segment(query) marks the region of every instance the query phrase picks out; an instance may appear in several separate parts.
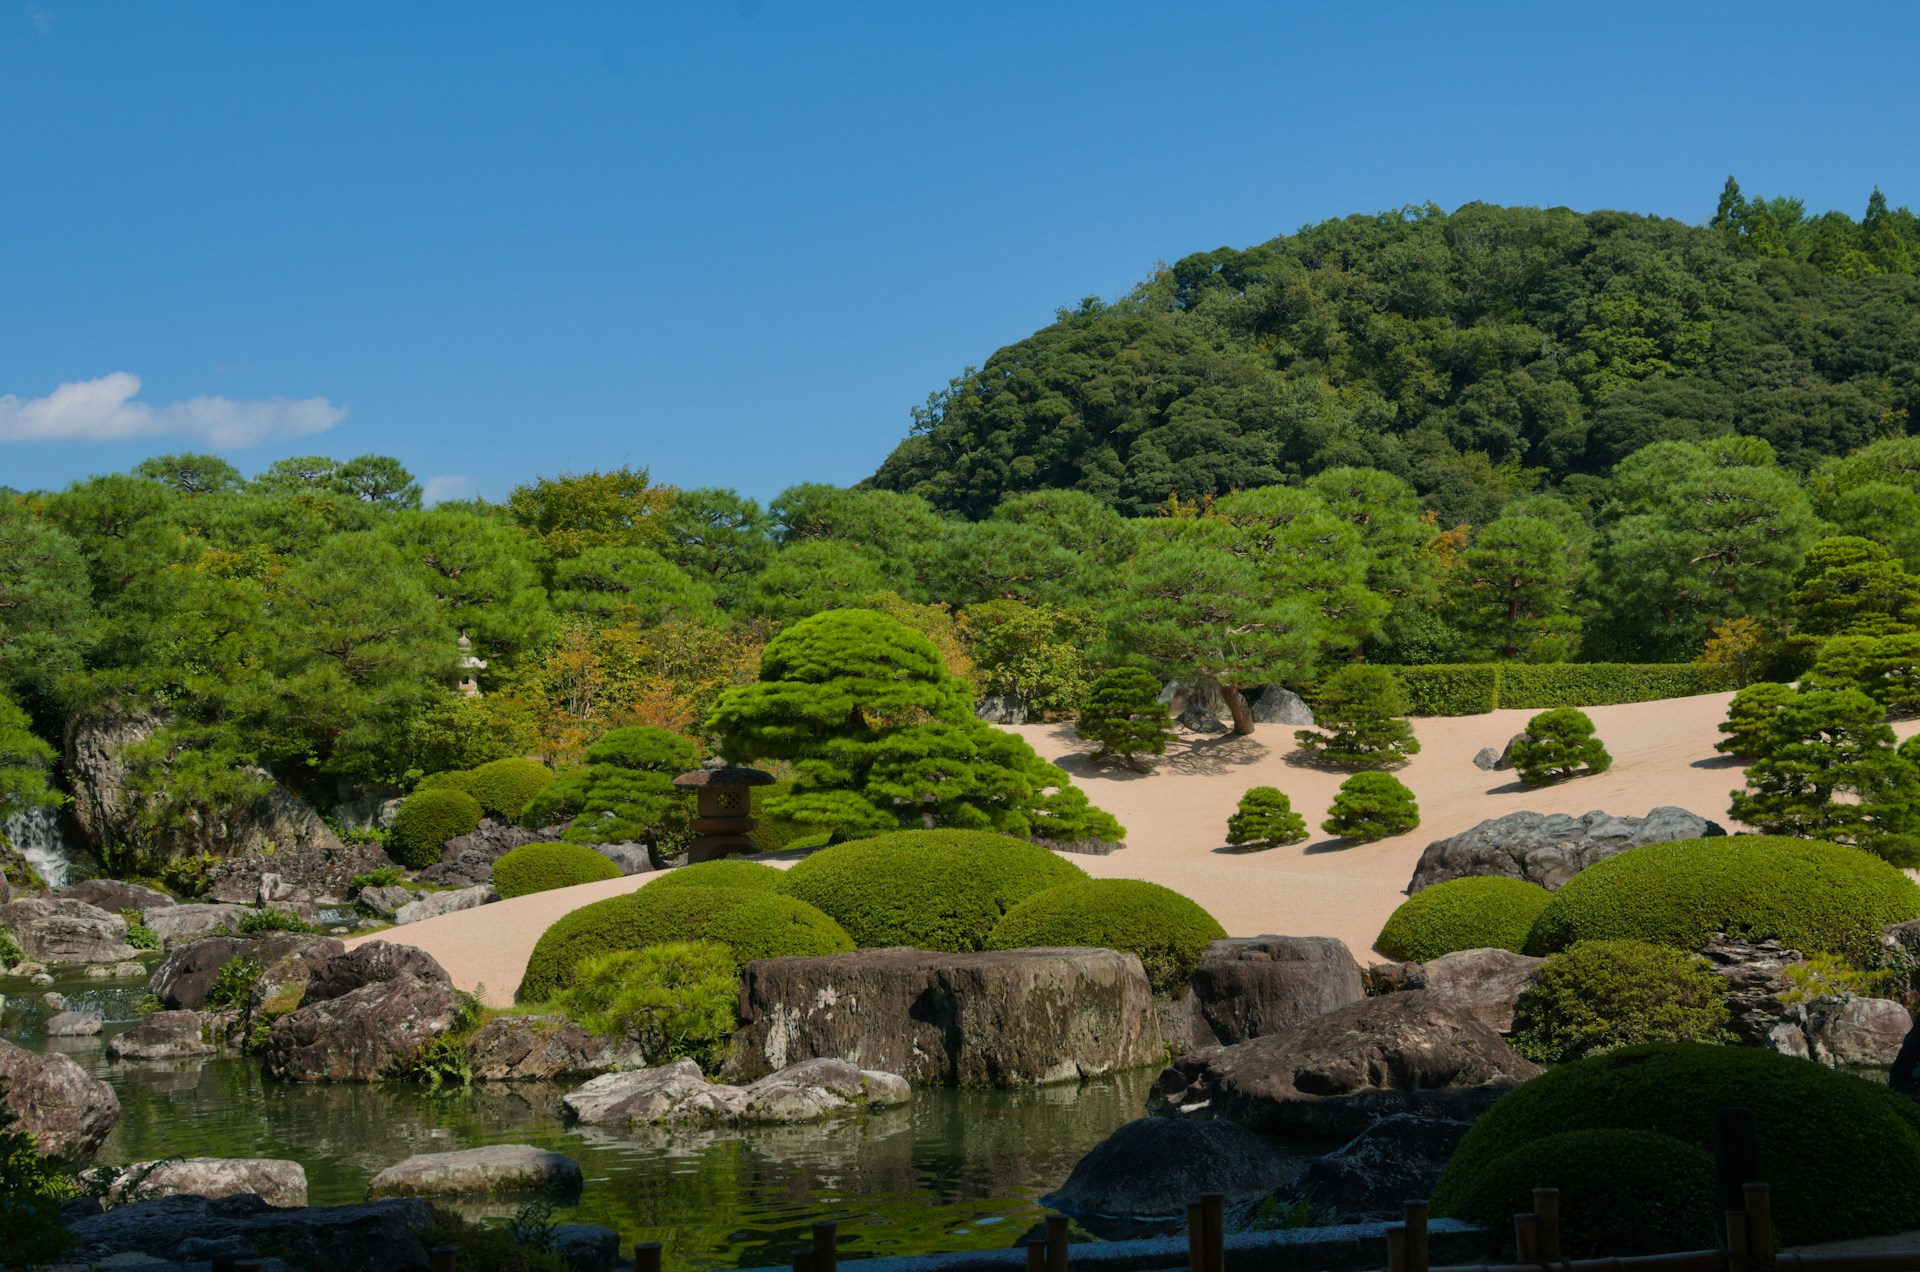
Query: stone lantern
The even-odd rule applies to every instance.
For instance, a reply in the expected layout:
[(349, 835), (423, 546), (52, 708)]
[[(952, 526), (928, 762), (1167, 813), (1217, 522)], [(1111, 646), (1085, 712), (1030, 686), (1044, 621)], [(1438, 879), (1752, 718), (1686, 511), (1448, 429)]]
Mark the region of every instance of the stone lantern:
[(731, 854), (755, 853), (761, 850), (750, 834), (758, 822), (751, 814), (751, 787), (773, 784), (777, 779), (770, 773), (747, 767), (703, 768), (674, 777), (673, 785), (697, 790), (696, 814), (689, 824), (696, 837), (689, 848), (688, 863), (716, 860)]

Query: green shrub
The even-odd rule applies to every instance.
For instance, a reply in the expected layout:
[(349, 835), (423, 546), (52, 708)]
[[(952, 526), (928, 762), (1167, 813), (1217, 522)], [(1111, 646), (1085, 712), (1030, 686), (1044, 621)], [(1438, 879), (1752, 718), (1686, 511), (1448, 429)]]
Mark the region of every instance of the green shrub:
[(1039, 893), (1012, 907), (991, 932), (985, 946), (991, 949), (1087, 946), (1137, 954), (1156, 992), (1168, 994), (1186, 985), (1210, 942), (1226, 937), (1226, 932), (1206, 910), (1180, 893), (1150, 882), (1119, 879), (1096, 879), (1068, 883)]
[(1339, 788), (1322, 828), (1328, 834), (1361, 842), (1369, 842), (1410, 831), (1419, 825), (1419, 810), (1411, 790), (1390, 774), (1375, 771), (1358, 773), (1346, 779)]
[(1246, 791), (1239, 801), (1236, 812), (1229, 817), (1227, 839), (1229, 845), (1269, 848), (1301, 842), (1309, 836), (1304, 817), (1293, 811), (1289, 797), (1272, 786), (1257, 786)]
[(1159, 701), (1160, 683), (1149, 673), (1137, 667), (1121, 667), (1104, 672), (1091, 686), (1075, 726), (1079, 737), (1099, 744), (1092, 757), (1096, 761), (1114, 758), (1137, 771), (1147, 771), (1149, 765), (1140, 757), (1162, 755), (1174, 735), (1167, 705)]
[(588, 957), (578, 965), (573, 983), (559, 993), (557, 1001), (566, 1014), (593, 1032), (626, 1039), (636, 1043), (651, 1066), (691, 1057), (710, 1073), (724, 1057), (730, 1037), (738, 1025), (739, 978), (731, 950), (713, 941), (667, 943)]
[(633, 726), (609, 731), (586, 749), (586, 767), (569, 771), (543, 786), (518, 813), (522, 824), (539, 828), (571, 819), (563, 838), (578, 843), (629, 842), (641, 840), (650, 831), (663, 836), (685, 828), (686, 816), (692, 806), (692, 792), (672, 785), (673, 777), (694, 767), (700, 760), (694, 743), (669, 731), (648, 726)]
[(1642, 1042), (1727, 1043), (1735, 1040), (1727, 1028), (1730, 1017), (1725, 984), (1698, 956), (1668, 947), (1630, 940), (1599, 940), (1579, 942), (1547, 959), (1518, 1001), (1512, 1033), (1513, 1047), (1528, 1058), (1544, 1063), (1571, 1061)]
[(1501, 663), (1497, 664), (1446, 664), (1388, 667), (1406, 689), (1413, 716), (1454, 716), (1486, 713), (1499, 708), (1544, 710), (1559, 707), (1585, 707), (1649, 701), (1727, 691), (1738, 687), (1737, 670), (1733, 667), (1689, 664)]
[(518, 757), (495, 760), (471, 770), (468, 791), (487, 813), (509, 820), (516, 819), (530, 800), (556, 778), (554, 772), (545, 765), (528, 759)]
[(1439, 665), (1389, 667), (1407, 693), (1410, 714), (1414, 716), (1455, 716), (1481, 714), (1495, 710), (1499, 704), (1499, 666), (1495, 664), (1443, 664)]
[(472, 795), (474, 774), (472, 770), (450, 770), (423, 776), (414, 786), (415, 793), (431, 790), (449, 789)]
[[(145, 924), (143, 912), (136, 909), (120, 910), (120, 915), (127, 922), (126, 943), (137, 949), (155, 951), (160, 949), (161, 943), (157, 933)], [(0, 947), (0, 965), (4, 965), (4, 947)]]
[(234, 957), (221, 966), (210, 985), (205, 1002), (209, 1008), (244, 1008), (248, 1005), (253, 987), (263, 970), (258, 960), (248, 957)]
[(1462, 949), (1495, 948), (1521, 952), (1538, 916), (1553, 898), (1549, 890), (1525, 880), (1490, 876), (1473, 876), (1449, 880), (1420, 890), (1399, 905), (1384, 925), (1375, 946), (1390, 958), (1421, 963)]
[(668, 887), (701, 887), (763, 892), (777, 892), (785, 872), (762, 863), (735, 859), (722, 859), (680, 867), (664, 873), (646, 885), (651, 888)]
[(273, 932), (283, 932), (313, 934), (321, 931), (318, 927), (303, 920), (291, 912), (267, 907), (247, 909), (237, 920), (227, 925), (231, 931), (243, 935)]
[(1489, 1162), (1464, 1183), (1445, 1214), (1487, 1226), (1497, 1237), (1505, 1254), (1514, 1255), (1512, 1215), (1532, 1212), (1534, 1188), (1551, 1187), (1560, 1189), (1561, 1256), (1574, 1259), (1645, 1255), (1711, 1248), (1715, 1238), (1716, 1190), (1713, 1157), (1702, 1149), (1657, 1132), (1623, 1129), (1590, 1129), (1551, 1134)]
[(495, 889), (503, 899), (619, 877), (621, 870), (609, 858), (590, 848), (570, 843), (538, 842), (523, 845), (506, 853), (494, 863), (492, 876)]
[(1781, 709), (1797, 697), (1793, 686), (1763, 680), (1746, 686), (1736, 693), (1729, 704), (1728, 718), (1717, 727), (1724, 736), (1715, 746), (1716, 751), (1750, 760), (1760, 757), (1769, 750), (1776, 720)]
[(470, 832), (476, 828), (484, 815), (480, 805), (469, 793), (448, 787), (418, 791), (406, 799), (397, 811), (390, 832), (390, 853), (404, 865), (414, 869), (423, 869), (437, 863), (447, 840)]
[(1631, 849), (1579, 871), (1553, 895), (1527, 939), (1527, 953), (1550, 954), (1587, 939), (1634, 939), (1694, 952), (1721, 932), (1746, 940), (1773, 938), (1806, 954), (1834, 954), (1862, 967), (1877, 964), (1883, 926), (1920, 916), (1920, 889), (1898, 869), (1859, 849), (1808, 840), (1746, 835), (1686, 840)]
[(754, 789), (752, 810), (757, 823), (751, 835), (763, 852), (774, 853), (793, 848), (818, 833), (820, 828), (771, 811), (772, 801), (792, 795), (793, 783), (788, 780)]
[(55, 1262), (76, 1241), (59, 1215), (58, 1203), (79, 1196), (81, 1189), (66, 1172), (60, 1159), (41, 1153), (32, 1133), (8, 1129), (15, 1118), (7, 1110), (0, 1108), (0, 1250), (5, 1250), (9, 1267), (36, 1267)]
[(405, 874), (396, 867), (378, 867), (373, 870), (353, 877), (350, 881), (350, 888), (356, 891), (367, 888), (375, 888), (395, 886), (405, 882)]
[(1595, 736), (1593, 722), (1585, 713), (1573, 708), (1555, 708), (1536, 715), (1528, 722), (1523, 736), (1513, 747), (1512, 759), (1514, 767), (1523, 782), (1531, 786), (1548, 784), (1577, 776), (1598, 774), (1607, 770), (1612, 762), (1610, 754)]
[(1421, 749), (1405, 716), (1410, 711), (1409, 698), (1400, 681), (1386, 668), (1361, 664), (1341, 668), (1319, 686), (1314, 706), (1317, 728), (1295, 731), (1296, 745), (1328, 765), (1345, 768), (1382, 768), (1401, 764)]
[(579, 963), (591, 956), (667, 943), (708, 940), (728, 946), (738, 964), (761, 958), (795, 955), (821, 955), (849, 951), (855, 946), (841, 926), (812, 906), (789, 896), (731, 889), (656, 886), (649, 884), (632, 893), (602, 900), (569, 913), (550, 927), (536, 944), (516, 997), (527, 1002), (546, 1000), (572, 983)]
[(1781, 1245), (1791, 1245), (1909, 1230), (1920, 1225), (1920, 1192), (1911, 1183), (1920, 1176), (1920, 1107), (1874, 1082), (1764, 1049), (1673, 1043), (1640, 1045), (1560, 1066), (1513, 1089), (1475, 1122), (1432, 1194), (1436, 1213), (1454, 1216), (1479, 1187), (1479, 1176), (1501, 1158), (1564, 1132), (1603, 1129), (1649, 1130), (1710, 1152), (1715, 1109), (1748, 1107), (1757, 1114), (1761, 1177), (1773, 1186), (1772, 1208)]
[(1042, 848), (993, 832), (936, 830), (895, 832), (833, 846), (814, 853), (785, 873), (780, 891), (812, 904), (835, 919), (860, 948), (906, 946), (935, 951), (980, 950), (1005, 913), (1039, 891), (1087, 878), (1077, 866)]
[(0, 969), (10, 968), (24, 961), (24, 950), (11, 930), (0, 926)]

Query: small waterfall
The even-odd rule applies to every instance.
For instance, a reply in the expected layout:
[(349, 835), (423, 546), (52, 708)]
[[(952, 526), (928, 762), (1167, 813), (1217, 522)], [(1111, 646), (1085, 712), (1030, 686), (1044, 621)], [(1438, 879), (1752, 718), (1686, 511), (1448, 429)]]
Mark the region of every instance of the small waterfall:
[(59, 887), (68, 881), (72, 857), (62, 820), (57, 809), (37, 808), (6, 817), (3, 828), (6, 837), (23, 855), (49, 887)]

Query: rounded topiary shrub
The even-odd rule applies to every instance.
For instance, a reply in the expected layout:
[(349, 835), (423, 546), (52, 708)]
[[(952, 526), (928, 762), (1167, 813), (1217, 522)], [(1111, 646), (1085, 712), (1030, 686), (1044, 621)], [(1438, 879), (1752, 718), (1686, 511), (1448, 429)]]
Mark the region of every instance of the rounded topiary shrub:
[(1523, 735), (1513, 746), (1512, 761), (1520, 780), (1527, 785), (1544, 785), (1577, 776), (1599, 774), (1611, 766), (1611, 756), (1594, 733), (1593, 721), (1583, 712), (1575, 708), (1565, 707), (1541, 712), (1529, 721)]
[(510, 851), (494, 863), (492, 876), (495, 889), (505, 899), (548, 890), (619, 877), (620, 869), (609, 858), (587, 847), (567, 843), (541, 842), (527, 844)]
[(472, 795), (473, 772), (469, 770), (449, 770), (423, 776), (415, 785), (416, 792), (439, 789), (455, 789)]
[(1902, 1231), (1920, 1226), (1920, 1193), (1911, 1182), (1920, 1176), (1920, 1106), (1868, 1080), (1768, 1050), (1689, 1043), (1640, 1045), (1560, 1066), (1513, 1089), (1477, 1120), (1446, 1168), (1432, 1196), (1437, 1214), (1455, 1215), (1477, 1191), (1481, 1174), (1503, 1157), (1567, 1131), (1606, 1129), (1653, 1131), (1711, 1152), (1713, 1113), (1720, 1108), (1747, 1107), (1757, 1114), (1761, 1177), (1772, 1185), (1776, 1231), (1783, 1246)]
[(538, 940), (516, 996), (519, 1001), (542, 1001), (572, 983), (575, 969), (586, 957), (674, 942), (713, 941), (728, 947), (739, 965), (758, 958), (847, 952), (855, 947), (845, 931), (829, 917), (801, 900), (777, 894), (736, 889), (648, 886), (630, 894), (610, 898), (575, 910), (551, 926)]
[(416, 792), (405, 800), (397, 811), (390, 829), (388, 847), (390, 855), (412, 869), (422, 869), (437, 863), (447, 840), (470, 832), (477, 827), (483, 816), (483, 809), (472, 796), (459, 789), (440, 787)]
[(1570, 1061), (1643, 1042), (1731, 1042), (1726, 985), (1700, 957), (1680, 950), (1633, 940), (1580, 941), (1564, 952), (1550, 956), (1518, 1000), (1511, 1039), (1516, 1051), (1542, 1063)]
[(1419, 810), (1413, 794), (1399, 779), (1388, 773), (1369, 771), (1355, 774), (1341, 784), (1322, 828), (1328, 834), (1361, 842), (1370, 842), (1413, 830), (1419, 825)]
[(1537, 919), (1554, 895), (1537, 884), (1506, 877), (1474, 876), (1446, 881), (1423, 889), (1399, 905), (1383, 927), (1375, 947), (1393, 959), (1422, 962), (1464, 949), (1495, 948), (1521, 952)]
[(1111, 949), (1138, 955), (1156, 992), (1169, 993), (1186, 984), (1211, 941), (1225, 938), (1226, 932), (1213, 916), (1186, 896), (1156, 884), (1137, 880), (1099, 879), (1064, 884), (1034, 895), (1009, 910), (987, 938), (987, 949), (1010, 949), (1058, 946), (1085, 946)]
[(1878, 962), (1882, 927), (1920, 916), (1920, 889), (1897, 868), (1860, 849), (1810, 840), (1746, 835), (1686, 840), (1631, 849), (1581, 870), (1556, 892), (1526, 941), (1528, 954), (1551, 954), (1586, 939), (1635, 939), (1694, 952), (1722, 931), (1743, 940), (1773, 938), (1806, 954), (1833, 954), (1865, 968)]
[(762, 892), (777, 892), (783, 875), (782, 871), (758, 862), (722, 859), (680, 867), (664, 873), (647, 884), (649, 888), (672, 887), (722, 888)]
[(1560, 1190), (1562, 1256), (1574, 1259), (1666, 1253), (1711, 1248), (1715, 1237), (1716, 1189), (1713, 1157), (1705, 1150), (1662, 1134), (1645, 1130), (1599, 1129), (1562, 1132), (1527, 1144), (1483, 1166), (1452, 1200), (1446, 1214), (1491, 1228), (1507, 1255), (1514, 1255), (1512, 1215), (1533, 1211), (1532, 1189), (1549, 1186)]
[(1227, 842), (1230, 846), (1245, 846), (1262, 849), (1298, 843), (1309, 837), (1304, 817), (1293, 810), (1289, 797), (1275, 787), (1257, 786), (1245, 791), (1235, 812), (1229, 816)]
[(785, 873), (780, 891), (810, 903), (835, 919), (861, 948), (907, 946), (934, 951), (980, 950), (1005, 913), (1034, 894), (1088, 877), (1078, 867), (1051, 852), (1015, 838), (984, 831), (935, 830), (896, 832), (844, 843), (815, 852)]
[(545, 765), (525, 758), (506, 758), (484, 764), (470, 771), (467, 789), (487, 813), (509, 820), (516, 819), (530, 800), (555, 779), (555, 773)]

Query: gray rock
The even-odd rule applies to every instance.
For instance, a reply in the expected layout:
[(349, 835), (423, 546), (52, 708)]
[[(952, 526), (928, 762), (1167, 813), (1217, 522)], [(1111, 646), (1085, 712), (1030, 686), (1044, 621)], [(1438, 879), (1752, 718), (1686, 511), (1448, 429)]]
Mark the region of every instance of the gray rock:
[(393, 916), (395, 925), (404, 925), (492, 903), (501, 899), (489, 883), (451, 891), (428, 893), (398, 909)]
[(367, 844), (342, 844), (306, 805), (299, 805), (299, 819), (305, 828), (296, 835), (290, 830), (271, 855), (235, 856), (213, 867), (207, 874), (207, 899), (245, 904), (276, 903), (287, 909), (323, 902), (341, 904), (352, 894), (352, 878), (383, 868), (392, 869), (395, 863), (378, 847)]
[(1220, 1045), (1220, 1040), (1207, 1020), (1197, 997), (1191, 991), (1170, 997), (1156, 997), (1156, 1008), (1162, 1040), (1171, 1053), (1177, 1055), (1204, 1048)]
[(54, 983), (52, 975), (42, 971), (29, 974), (29, 983), (36, 987), (44, 987)]
[(1217, 940), (1209, 945), (1191, 980), (1193, 995), (1216, 1042), (1227, 1045), (1268, 1034), (1359, 1001), (1365, 996), (1360, 968), (1342, 942), (1334, 938), (1266, 936)]
[(754, 1080), (806, 1058), (843, 1058), (863, 1069), (896, 1073), (913, 1083), (1013, 1086), (1069, 1080), (1152, 1063), (1163, 1055), (1152, 993), (1136, 955), (1076, 948), (938, 954), (900, 948), (753, 961), (741, 973), (742, 1020), (726, 1068), (731, 1081)]
[(448, 983), (405, 975), (397, 979), (371, 983), (338, 996), (314, 1000), (311, 985), (306, 1003), (271, 1026), (264, 1054), (265, 1072), (273, 1078), (303, 1082), (372, 1081), (453, 1027), (459, 1019), (459, 1003)]
[(1316, 724), (1312, 711), (1298, 694), (1282, 686), (1270, 685), (1249, 701), (1249, 707), (1253, 723), (1313, 728)]
[(1412, 893), (1450, 879), (1473, 876), (1520, 878), (1555, 890), (1576, 872), (1597, 861), (1646, 844), (1724, 835), (1723, 827), (1681, 809), (1665, 805), (1654, 809), (1644, 817), (1617, 817), (1595, 810), (1576, 818), (1566, 815), (1519, 812), (1484, 821), (1460, 834), (1430, 843), (1421, 857), (1406, 891)]
[(262, 1158), (242, 1159), (195, 1157), (133, 1163), (122, 1168), (114, 1184), (105, 1193), (110, 1203), (188, 1195), (212, 1199), (247, 1194), (257, 1195), (269, 1205), (282, 1208), (305, 1207), (309, 1189), (303, 1166), (291, 1160)]
[(127, 922), (118, 915), (74, 898), (26, 897), (0, 906), (0, 927), (11, 930), (27, 958), (48, 965), (70, 965), (115, 962), (137, 958), (139, 951), (126, 942)]
[(333, 820), (345, 829), (352, 831), (376, 831), (389, 829), (405, 798), (370, 795), (365, 797), (336, 804), (333, 810)]
[(992, 724), (1010, 726), (1027, 724), (1029, 716), (1027, 705), (1021, 700), (1011, 695), (982, 697), (975, 705), (975, 717)]
[(1522, 993), (1537, 980), (1538, 970), (1545, 960), (1502, 949), (1473, 949), (1454, 952), (1429, 961), (1421, 967), (1424, 987), (1430, 992), (1458, 1003), (1491, 1028), (1503, 1034), (1512, 1031), (1515, 1008)]
[(1773, 1049), (1835, 1067), (1884, 1066), (1892, 1065), (1915, 1021), (1904, 1005), (1892, 1000), (1843, 996), (1821, 997), (1788, 1006), (1784, 1018), (1770, 1031), (1768, 1043)]
[(1491, 747), (1485, 747), (1476, 752), (1473, 758), (1474, 765), (1484, 771), (1493, 771), (1499, 767), (1503, 753)]
[(48, 1037), (85, 1037), (100, 1034), (103, 1020), (96, 1014), (73, 1011), (62, 1011), (45, 1021), (44, 1032)]
[(615, 1230), (598, 1225), (578, 1224), (561, 1224), (554, 1227), (549, 1234), (552, 1250), (562, 1258), (573, 1272), (612, 1272), (619, 1258), (620, 1236)]
[(177, 905), (176, 899), (155, 889), (111, 879), (93, 879), (49, 890), (46, 896), (57, 899), (69, 898), (79, 900), (113, 913), (131, 909), (141, 911), (165, 909)]
[(348, 951), (335, 953), (316, 968), (310, 977), (304, 1001), (310, 1003), (341, 997), (364, 987), (404, 979), (420, 979), (451, 985), (450, 976), (431, 955), (415, 947), (375, 939)]
[(355, 902), (380, 917), (391, 919), (399, 909), (415, 900), (420, 894), (413, 890), (400, 885), (364, 887), (356, 894)]
[(744, 1086), (708, 1082), (694, 1061), (685, 1059), (662, 1067), (604, 1074), (562, 1097), (571, 1116), (585, 1124), (668, 1124), (797, 1123), (906, 1103), (912, 1094), (908, 1083), (894, 1074), (864, 1070), (842, 1060), (817, 1059), (800, 1062)]
[(1193, 733), (1209, 735), (1227, 733), (1230, 727), (1218, 717), (1198, 707), (1190, 707), (1175, 717), (1174, 722), (1177, 726)]
[(495, 1195), (536, 1191), (565, 1196), (578, 1195), (583, 1179), (579, 1165), (567, 1156), (528, 1145), (502, 1144), (448, 1152), (415, 1155), (380, 1171), (368, 1185), (368, 1200), (401, 1197), (425, 1197), (455, 1195)]
[(1410, 991), (1367, 1000), (1248, 1042), (1200, 1051), (1176, 1060), (1155, 1082), (1149, 1100), (1150, 1113), (1229, 1118), (1263, 1134), (1298, 1129), (1354, 1135), (1382, 1116), (1399, 1112), (1420, 1112), (1459, 1119), (1476, 1116), (1506, 1089), (1542, 1071), (1515, 1053), (1498, 1034), (1457, 1004), (1424, 991)]
[(493, 863), (512, 849), (531, 843), (557, 840), (562, 826), (534, 830), (488, 817), (471, 833), (453, 838), (444, 844), (440, 861), (421, 873), (420, 878), (428, 882), (444, 886), (464, 887), (490, 883)]
[(108, 1041), (107, 1052), (110, 1058), (128, 1060), (173, 1059), (211, 1054), (215, 1049), (203, 1039), (203, 1024), (198, 1012), (186, 1010), (168, 1010), (151, 1014)]
[(1274, 1199), (1283, 1206), (1292, 1207), (1305, 1202), (1310, 1221), (1316, 1224), (1402, 1218), (1405, 1200), (1430, 1196), (1444, 1167), (1468, 1132), (1471, 1123), (1414, 1114), (1396, 1114), (1379, 1120), (1337, 1151), (1312, 1160), (1298, 1176), (1275, 1191)]
[(144, 921), (159, 937), (164, 948), (170, 950), (207, 934), (235, 926), (248, 911), (248, 906), (224, 903), (187, 903), (146, 915)]
[(593, 1034), (565, 1018), (542, 1016), (503, 1016), (487, 1022), (468, 1042), (467, 1052), (475, 1081), (548, 1080), (596, 1075), (618, 1067), (635, 1067), (644, 1063), (643, 1057), (630, 1047), (604, 1036)]
[[(337, 939), (301, 933), (274, 932), (253, 936), (210, 936), (173, 948), (156, 968), (149, 982), (149, 991), (167, 1009), (198, 1009), (206, 1005), (208, 994), (224, 966), (235, 958), (251, 958), (264, 974), (295, 954), (311, 967), (345, 950)], [(283, 974), (277, 971), (268, 983), (278, 985)]]
[(654, 868), (645, 843), (619, 842), (615, 843), (598, 843), (587, 846), (614, 862), (624, 877), (653, 872)]
[(57, 992), (48, 992), (42, 995), (42, 1000), (45, 1005), (56, 1012), (64, 1010), (64, 996)]
[(1162, 688), (1157, 700), (1169, 707), (1169, 714), (1176, 718), (1187, 711), (1196, 708), (1215, 718), (1225, 718), (1231, 714), (1223, 695), (1216, 684), (1208, 683), (1195, 686), (1186, 686), (1170, 680)]
[(142, 979), (148, 975), (146, 967), (137, 961), (128, 960), (120, 963), (94, 965), (86, 969), (85, 976), (90, 980)]
[(1040, 1203), (1070, 1215), (1088, 1217), (1145, 1218), (1184, 1216), (1186, 1204), (1204, 1195), (1218, 1193), (1230, 1204), (1264, 1196), (1299, 1174), (1304, 1164), (1233, 1121), (1148, 1117), (1126, 1123), (1081, 1158), (1059, 1190), (1042, 1198)]
[(78, 1064), (63, 1054), (34, 1054), (0, 1039), (0, 1106), (16, 1119), (12, 1128), (34, 1134), (42, 1152), (79, 1158), (91, 1157), (113, 1128), (121, 1108), (111, 1085), (89, 1076)]
[(294, 1267), (354, 1269), (358, 1272), (418, 1272), (429, 1265), (421, 1235), (432, 1221), (432, 1204), (416, 1198), (346, 1206), (281, 1209), (252, 1194), (215, 1198), (181, 1195), (123, 1205), (71, 1224), (81, 1259), (101, 1261), (125, 1252), (167, 1259), (207, 1259), (212, 1253), (271, 1250)]
[(1800, 952), (1782, 947), (1776, 940), (1741, 942), (1720, 934), (1699, 952), (1724, 983), (1731, 1015), (1730, 1028), (1743, 1044), (1769, 1046), (1775, 1029), (1787, 1018), (1788, 1008), (1782, 998), (1794, 988), (1784, 973), (1787, 966), (1805, 961)]

